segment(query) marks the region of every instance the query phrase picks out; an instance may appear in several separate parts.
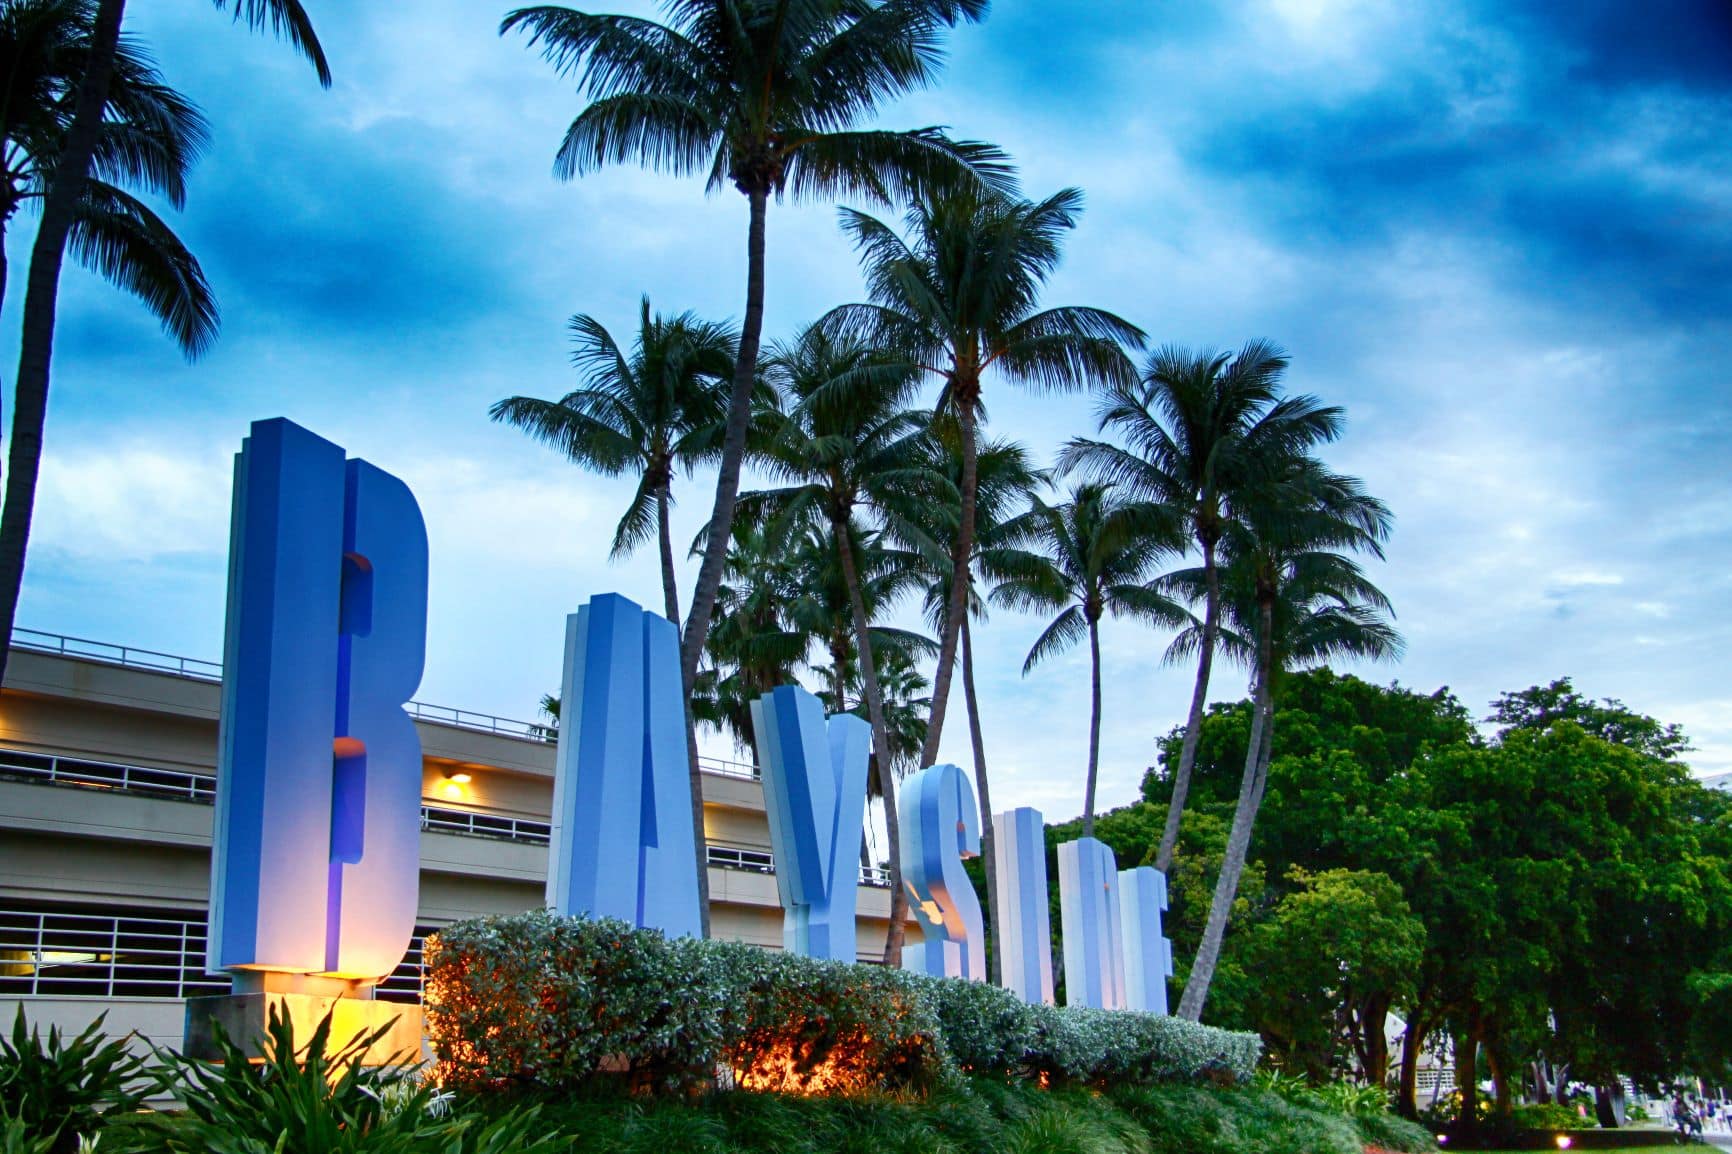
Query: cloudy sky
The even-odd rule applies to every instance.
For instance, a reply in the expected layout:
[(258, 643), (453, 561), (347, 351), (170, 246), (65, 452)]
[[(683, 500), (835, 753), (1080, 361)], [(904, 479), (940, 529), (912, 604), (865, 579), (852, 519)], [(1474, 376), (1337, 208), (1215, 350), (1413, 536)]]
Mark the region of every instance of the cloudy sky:
[[(1401, 665), (1361, 672), (1428, 690), (1447, 683), (1476, 712), (1497, 692), (1559, 677), (1687, 726), (1700, 772), (1732, 769), (1732, 690), (1727, 687), (1732, 572), (1728, 307), (1732, 289), (1732, 16), (1719, 0), (1560, 4), (1455, 0), (1001, 0), (985, 24), (958, 30), (943, 85), (889, 109), (886, 126), (940, 124), (1009, 149), (1031, 194), (1080, 185), (1089, 204), (1048, 300), (1113, 308), (1166, 342), (1225, 347), (1268, 336), (1292, 351), (1291, 387), (1347, 406), (1352, 425), (1330, 460), (1365, 479), (1399, 517), (1382, 581), (1410, 644)], [(43, 484), (20, 625), (204, 657), (220, 653), (230, 458), (252, 419), (286, 415), (408, 480), (426, 512), (433, 552), (429, 661), (420, 699), (523, 718), (557, 681), (563, 615), (602, 590), (660, 603), (653, 557), (610, 566), (606, 547), (629, 486), (588, 477), (484, 415), (496, 398), (567, 390), (565, 318), (583, 310), (628, 333), (640, 294), (666, 309), (735, 318), (743, 305), (745, 209), (742, 198), (629, 168), (559, 184), (550, 160), (578, 99), (519, 39), (495, 35), (502, 8), (477, 0), (309, 1), (337, 78), (327, 92), (283, 45), (247, 35), (195, 0), (134, 0), (129, 24), (213, 121), (215, 141), (178, 223), (221, 295), (223, 339), (202, 362), (185, 365), (137, 304), (80, 271), (66, 276)], [(1086, 652), (1019, 676), (1039, 622), (997, 612), (978, 640), (995, 800), (1065, 817), (1081, 808), (1088, 693)], [(1131, 801), (1157, 736), (1183, 717), (1189, 674), (1159, 664), (1166, 637), (1108, 623), (1102, 804)], [(857, 267), (830, 205), (777, 206), (769, 220), (769, 336), (860, 294)], [(1092, 422), (1087, 398), (1029, 398), (996, 381), (989, 388), (992, 433), (1023, 439), (1042, 457)], [(676, 535), (687, 540), (708, 507), (703, 476), (686, 485)], [(9, 294), (0, 364), (13, 362), (19, 291)], [(961, 725), (947, 733), (945, 755), (969, 764)], [(1241, 696), (1243, 675), (1229, 672), (1216, 696)], [(28, 229), (14, 228), (10, 254), (19, 269)]]

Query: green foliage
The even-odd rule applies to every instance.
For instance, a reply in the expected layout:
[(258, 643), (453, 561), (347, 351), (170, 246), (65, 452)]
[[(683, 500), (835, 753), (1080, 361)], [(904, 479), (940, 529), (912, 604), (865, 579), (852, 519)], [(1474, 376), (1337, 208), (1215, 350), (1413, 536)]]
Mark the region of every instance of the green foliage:
[(633, 1090), (669, 1091), (706, 1087), (720, 1064), (745, 1088), (831, 1092), (875, 1088), (935, 1088), (952, 1081), (957, 1070), (1093, 1084), (1201, 1078), (1246, 1079), (1257, 1064), (1261, 1046), (1253, 1034), (1235, 1034), (1165, 1016), (1025, 1005), (1005, 991), (980, 983), (928, 978), (893, 969), (819, 961), (735, 943), (675, 940), (608, 919), (568, 918), (537, 912), (448, 926), (427, 945), (428, 1023), (442, 1082), (463, 1087), (579, 1087), (614, 1072)]
[(451, 1118), (432, 1108), (436, 1095), (432, 1086), (418, 1081), (407, 1062), (366, 1067), (360, 1059), (390, 1028), (356, 1036), (337, 1046), (332, 1043), (332, 1018), (327, 1014), (304, 1044), (297, 1044), (291, 1020), (271, 1007), (262, 1060), (251, 1061), (246, 1049), (218, 1029), (216, 1040), (221, 1060), (209, 1062), (159, 1050), (161, 1089), (182, 1099), (185, 1113), (154, 1115), (128, 1135), (127, 1149), (175, 1154), (474, 1154), (551, 1154), (564, 1146), (538, 1118), (536, 1109), (510, 1110), (492, 1120), (473, 1113)]
[(1515, 1130), (1561, 1130), (1593, 1128), (1598, 1123), (1590, 1118), (1583, 1118), (1578, 1111), (1568, 1106), (1549, 1103), (1517, 1105), (1512, 1109), (1509, 1120), (1509, 1127)]
[(55, 1132), (39, 1134), (21, 1118), (9, 1116), (0, 1108), (0, 1154), (52, 1154), (59, 1135)]
[(20, 1003), (9, 1039), (0, 1036), (0, 1116), (5, 1118), (8, 1131), (17, 1130), (21, 1144), (27, 1138), (57, 1139), (63, 1147), (75, 1147), (80, 1136), (97, 1133), (109, 1113), (132, 1111), (143, 1098), (138, 1088), (145, 1063), (128, 1049), (128, 1039), (104, 1039), (102, 1015), (72, 1039), (65, 1038), (57, 1027), (51, 1027), (45, 1039), (38, 1028), (28, 1026)]

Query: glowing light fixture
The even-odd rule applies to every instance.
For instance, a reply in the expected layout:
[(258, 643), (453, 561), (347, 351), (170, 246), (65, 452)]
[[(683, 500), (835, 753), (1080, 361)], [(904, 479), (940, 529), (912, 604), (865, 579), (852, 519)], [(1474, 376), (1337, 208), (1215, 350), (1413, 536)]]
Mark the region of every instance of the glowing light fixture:
[(466, 772), (459, 771), (447, 774), (448, 780), (459, 785), (465, 785), (471, 783), (473, 780), (472, 774)]
[(1568, 1149), (1574, 1144), (1571, 1136), (1560, 1134), (1555, 1137), (1555, 1142), (1558, 1149), (1563, 1150)]

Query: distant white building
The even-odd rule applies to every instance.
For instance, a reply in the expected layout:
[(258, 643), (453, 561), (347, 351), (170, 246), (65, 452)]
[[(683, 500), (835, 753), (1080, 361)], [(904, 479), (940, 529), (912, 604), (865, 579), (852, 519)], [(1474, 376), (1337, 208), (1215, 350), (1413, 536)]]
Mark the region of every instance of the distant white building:
[(1703, 786), (1724, 791), (1732, 791), (1732, 771), (1703, 777), (1698, 779)]

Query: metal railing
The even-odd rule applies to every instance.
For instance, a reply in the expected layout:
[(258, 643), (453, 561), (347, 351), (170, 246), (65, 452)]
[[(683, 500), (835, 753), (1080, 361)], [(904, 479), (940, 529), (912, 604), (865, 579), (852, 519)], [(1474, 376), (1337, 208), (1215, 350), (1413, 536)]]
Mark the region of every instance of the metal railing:
[[(774, 854), (770, 851), (728, 846), (711, 843), (706, 846), (706, 861), (712, 867), (773, 875), (776, 871)], [(859, 883), (874, 888), (890, 888), (889, 872), (884, 868), (861, 866), (859, 872)]]
[(423, 806), (421, 810), (421, 826), (423, 830), (469, 836), (492, 838), (546, 846), (550, 843), (551, 825), (547, 822), (432, 806)]
[[(104, 790), (208, 805), (215, 802), (216, 785), (212, 775), (79, 759), (0, 748), (0, 778), (66, 787)], [(496, 839), (543, 846), (551, 844), (550, 822), (441, 806), (421, 806), (421, 828), (426, 831)], [(706, 847), (708, 865), (771, 874), (776, 871), (772, 852), (711, 844)], [(860, 884), (883, 889), (891, 886), (887, 869), (862, 865), (859, 876)]]
[(733, 761), (699, 754), (698, 761), (700, 771), (715, 775), (745, 780), (756, 781), (761, 779), (759, 767), (755, 764)]
[[(220, 683), (222, 676), (222, 663), (169, 654), (94, 640), (15, 627), (12, 644), (16, 649), (53, 654), (125, 667), (170, 674), (198, 681)], [(553, 731), (546, 725), (412, 700), (403, 707), (411, 716), (425, 722), (541, 742), (550, 741)]]
[[(174, 999), (228, 991), (228, 978), (205, 973), (207, 924), (203, 911), (108, 910), (46, 905), (42, 906), (0, 906), (0, 996)], [(377, 989), (384, 1000), (419, 1002), (422, 994), (422, 943), (434, 927), (417, 926), (405, 959)]]

